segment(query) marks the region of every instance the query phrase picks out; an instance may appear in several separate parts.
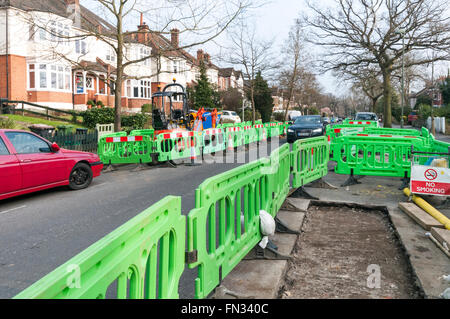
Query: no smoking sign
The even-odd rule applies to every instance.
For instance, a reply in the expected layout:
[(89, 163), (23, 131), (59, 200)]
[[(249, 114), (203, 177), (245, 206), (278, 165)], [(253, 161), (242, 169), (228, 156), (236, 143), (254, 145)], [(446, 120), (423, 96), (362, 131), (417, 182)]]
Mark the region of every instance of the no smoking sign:
[(431, 181), (435, 180), (438, 176), (438, 174), (436, 170), (432, 169), (429, 169), (425, 171), (424, 175), (427, 180)]

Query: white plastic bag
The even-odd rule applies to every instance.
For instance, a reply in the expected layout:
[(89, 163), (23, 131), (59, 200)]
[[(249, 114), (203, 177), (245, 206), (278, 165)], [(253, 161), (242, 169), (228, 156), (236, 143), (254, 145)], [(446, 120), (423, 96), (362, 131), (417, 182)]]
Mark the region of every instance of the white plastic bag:
[(267, 245), (269, 240), (268, 236), (271, 236), (275, 234), (275, 230), (276, 226), (274, 218), (268, 213), (265, 211), (261, 210), (260, 213), (260, 229), (263, 236), (264, 236), (260, 242), (259, 245), (261, 248), (265, 249)]
[(260, 212), (260, 229), (263, 236), (271, 236), (275, 234), (275, 230), (276, 226), (274, 218), (268, 213), (266, 211), (262, 210)]

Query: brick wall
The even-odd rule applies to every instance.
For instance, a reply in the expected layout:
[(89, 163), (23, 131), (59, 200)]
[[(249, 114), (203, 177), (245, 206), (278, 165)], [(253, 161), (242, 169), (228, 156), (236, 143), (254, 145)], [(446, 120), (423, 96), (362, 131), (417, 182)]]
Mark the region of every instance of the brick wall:
[[(28, 99), (26, 90), (27, 86), (26, 61), (25, 57), (13, 55), (8, 55), (9, 87), (9, 98), (12, 100), (26, 100)], [(7, 74), (6, 69), (6, 55), (0, 56), (0, 97), (6, 97), (7, 90), (6, 85), (7, 81), (6, 78)]]

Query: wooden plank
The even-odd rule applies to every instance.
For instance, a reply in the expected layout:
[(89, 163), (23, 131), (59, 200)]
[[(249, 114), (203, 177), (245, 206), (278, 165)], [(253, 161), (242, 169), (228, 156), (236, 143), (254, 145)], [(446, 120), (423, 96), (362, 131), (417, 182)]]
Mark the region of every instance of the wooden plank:
[(423, 228), (428, 231), (430, 231), (432, 227), (440, 228), (444, 228), (444, 226), (430, 215), (422, 209), (415, 204), (408, 202), (399, 203), (399, 208), (419, 224)]
[(431, 234), (439, 243), (445, 247), (445, 245), (450, 248), (450, 230), (439, 228), (434, 227), (432, 228), (431, 229)]

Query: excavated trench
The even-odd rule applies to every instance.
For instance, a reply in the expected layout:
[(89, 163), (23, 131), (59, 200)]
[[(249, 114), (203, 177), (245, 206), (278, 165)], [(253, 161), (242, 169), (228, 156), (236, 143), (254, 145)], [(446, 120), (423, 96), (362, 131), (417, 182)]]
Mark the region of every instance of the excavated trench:
[(421, 289), (417, 286), (414, 274), (400, 242), (389, 218), (387, 212), (357, 207), (327, 205), (325, 206), (310, 206), (304, 220), (302, 231), (294, 248), (293, 257), (289, 264), (286, 274), (284, 284), (280, 290), (279, 298), (286, 299), (412, 299), (424, 297)]

